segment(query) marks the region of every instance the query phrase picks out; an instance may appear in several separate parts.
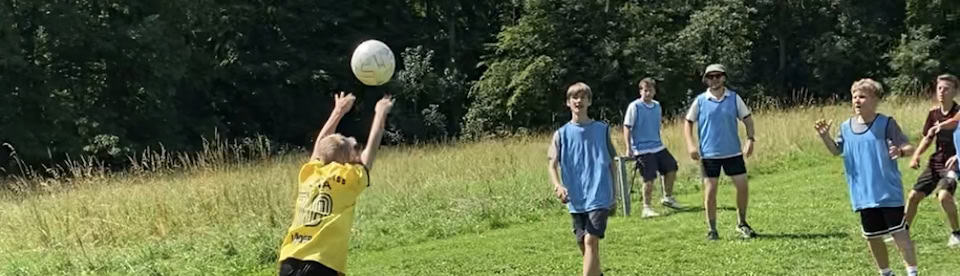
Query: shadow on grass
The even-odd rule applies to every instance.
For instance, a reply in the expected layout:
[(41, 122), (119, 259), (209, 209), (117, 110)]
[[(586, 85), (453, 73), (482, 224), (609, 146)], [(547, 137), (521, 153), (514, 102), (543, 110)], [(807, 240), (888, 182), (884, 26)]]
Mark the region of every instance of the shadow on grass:
[[(679, 214), (686, 213), (704, 212), (706, 210), (702, 207), (694, 207), (674, 208), (666, 207), (665, 210), (670, 210), (666, 212), (661, 212), (659, 216), (654, 217), (652, 218), (661, 217), (666, 217)], [(633, 215), (640, 216), (642, 211), (642, 207), (633, 207), (631, 214)], [(716, 209), (726, 211), (736, 211), (736, 207), (729, 207), (721, 206)]]
[(759, 233), (756, 238), (761, 239), (783, 239), (804, 240), (829, 239), (848, 238), (850, 234), (839, 232), (834, 232), (832, 233), (767, 233)]
[[(668, 212), (667, 215), (682, 213), (697, 212), (701, 212), (705, 211), (705, 207), (699, 206), (697, 207), (674, 208), (666, 208), (667, 210), (671, 210), (671, 212)], [(736, 207), (724, 206), (719, 206), (718, 205), (717, 210), (728, 211), (736, 211)]]

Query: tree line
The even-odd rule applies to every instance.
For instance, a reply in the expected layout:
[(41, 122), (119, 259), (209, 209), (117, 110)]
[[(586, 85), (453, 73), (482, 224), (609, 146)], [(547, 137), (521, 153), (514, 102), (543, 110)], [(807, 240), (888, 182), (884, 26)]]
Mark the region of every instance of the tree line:
[[(626, 104), (637, 96), (636, 82), (648, 76), (660, 81), (658, 97), (666, 112), (677, 115), (691, 97), (703, 90), (700, 78), (704, 65), (721, 62), (728, 67), (729, 83), (750, 102), (790, 102), (799, 97), (817, 99), (845, 97), (852, 81), (866, 76), (881, 80), (894, 93), (924, 91), (935, 74), (960, 69), (960, 29), (956, 29), (960, 8), (958, 1), (894, 0), (632, 0), (380, 1), (366, 0), (344, 1), (314, 0), (256, 1), (168, 0), (164, 1), (74, 0), (0, 0), (0, 140), (15, 146), (18, 157), (30, 163), (56, 162), (69, 156), (92, 155), (121, 165), (127, 156), (150, 147), (181, 151), (199, 150), (203, 137), (245, 138), (263, 135), (278, 143), (298, 146), (309, 145), (330, 111), (333, 92), (350, 90), (358, 95), (358, 108), (345, 119), (341, 132), (363, 138), (376, 100), (385, 92), (399, 99), (385, 136), (389, 143), (413, 143), (452, 139), (470, 139), (551, 129), (569, 119), (563, 104), (563, 90), (573, 82), (584, 81), (594, 89), (594, 117), (612, 121), (621, 121)], [(398, 57), (398, 71), (391, 82), (381, 87), (365, 87), (353, 77), (348, 64), (353, 48), (368, 38), (386, 42)]]

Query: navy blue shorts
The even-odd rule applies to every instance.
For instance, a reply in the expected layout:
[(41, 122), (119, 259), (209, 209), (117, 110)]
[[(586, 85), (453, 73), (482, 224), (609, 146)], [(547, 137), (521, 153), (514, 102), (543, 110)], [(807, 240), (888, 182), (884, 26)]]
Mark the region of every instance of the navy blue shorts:
[(677, 171), (678, 167), (677, 161), (667, 149), (664, 149), (658, 152), (642, 154), (636, 156), (636, 171), (640, 173), (645, 183), (656, 179), (658, 171), (660, 175), (664, 175), (668, 173)]
[(605, 231), (609, 213), (609, 209), (598, 209), (582, 213), (571, 213), (573, 227), (573, 231), (578, 243), (582, 244), (584, 242), (584, 238), (588, 233), (600, 239), (604, 238)]

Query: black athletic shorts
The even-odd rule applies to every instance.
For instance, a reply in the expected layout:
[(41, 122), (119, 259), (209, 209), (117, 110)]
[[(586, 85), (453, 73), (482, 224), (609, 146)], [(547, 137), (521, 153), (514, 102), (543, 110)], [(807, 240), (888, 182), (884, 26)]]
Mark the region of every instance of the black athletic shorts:
[(746, 173), (747, 172), (744, 159), (742, 155), (738, 155), (738, 156), (721, 159), (701, 159), (701, 168), (703, 177), (710, 178), (716, 178), (720, 176), (721, 168), (726, 176), (734, 176)]
[(313, 261), (304, 261), (292, 258), (287, 258), (282, 261), (280, 265), (279, 276), (339, 276), (338, 272), (320, 263)]
[(860, 214), (863, 234), (867, 239), (877, 238), (884, 235), (906, 230), (906, 225), (904, 217), (904, 206), (898, 207), (882, 207), (861, 209), (857, 212)]
[(658, 172), (662, 175), (664, 175), (668, 173), (677, 171), (678, 167), (677, 161), (667, 149), (664, 149), (658, 152), (642, 154), (636, 156), (636, 171), (640, 173), (645, 183), (655, 180)]
[(584, 242), (584, 238), (588, 233), (600, 239), (604, 238), (609, 213), (609, 209), (598, 209), (582, 213), (571, 213), (573, 227), (573, 231), (578, 243), (582, 244)]
[(927, 166), (925, 170), (918, 176), (917, 181), (913, 188), (914, 191), (922, 192), (926, 195), (931, 195), (935, 189), (940, 188), (954, 194), (956, 189), (957, 184), (956, 179), (945, 177), (946, 172), (936, 170), (930, 166)]

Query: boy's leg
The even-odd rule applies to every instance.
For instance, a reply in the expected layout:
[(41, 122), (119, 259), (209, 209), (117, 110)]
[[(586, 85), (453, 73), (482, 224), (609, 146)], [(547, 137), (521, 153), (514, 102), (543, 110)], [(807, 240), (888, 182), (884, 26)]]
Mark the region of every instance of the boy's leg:
[(903, 228), (903, 230), (890, 234), (893, 236), (897, 246), (900, 251), (902, 257), (906, 266), (911, 267), (917, 267), (917, 261), (915, 249), (914, 245), (909, 235), (909, 230)]
[[(860, 217), (863, 235), (866, 239), (871, 252), (878, 269), (882, 271), (889, 269), (889, 262), (887, 249), (882, 237), (892, 232), (890, 230), (902, 230), (904, 226), (897, 224), (902, 224), (903, 220), (903, 209), (891, 208), (866, 208), (858, 211)], [(900, 214), (900, 221), (896, 224), (888, 224), (889, 219), (887, 217), (894, 217), (898, 211)]]
[(955, 233), (960, 230), (960, 222), (958, 222), (958, 218), (957, 207), (955, 202), (954, 195), (956, 188), (956, 180), (949, 178), (944, 178), (940, 184), (940, 189), (938, 197), (942, 208), (946, 215), (948, 223), (951, 229), (951, 231)]
[(886, 245), (881, 238), (868, 238), (867, 242), (877, 267), (881, 271), (889, 268), (889, 262), (887, 250)]
[(665, 198), (673, 198), (673, 186), (675, 182), (676, 178), (676, 171), (672, 171), (665, 174), (664, 175), (664, 180), (662, 190), (663, 188), (663, 193)]
[(917, 181), (913, 188), (909, 194), (905, 212), (905, 218), (907, 225), (912, 225), (918, 209), (919, 204), (925, 197), (933, 192), (937, 184), (941, 178), (939, 173), (935, 172), (934, 168), (927, 166), (921, 174), (917, 177)]
[(585, 242), (587, 217), (586, 213), (571, 213), (573, 230), (574, 235), (581, 253), (581, 255), (585, 255)]
[(657, 179), (657, 172), (659, 168), (659, 164), (656, 159), (656, 155), (651, 153), (637, 155), (637, 171), (640, 173), (643, 180), (643, 204), (642, 217), (658, 216), (659, 214), (652, 209), (652, 205), (653, 188), (655, 184), (655, 180)]
[(657, 153), (657, 157), (659, 171), (663, 177), (662, 188), (663, 198), (661, 202), (663, 205), (674, 208), (679, 208), (680, 206), (675, 201), (673, 197), (673, 188), (676, 178), (676, 172), (678, 169), (678, 165), (676, 160), (668, 150), (665, 149)]
[(588, 233), (585, 237), (584, 246), (585, 248), (583, 256), (583, 276), (600, 276), (599, 244), (599, 239), (593, 235)]
[(927, 196), (924, 192), (916, 190), (911, 190), (909, 194), (905, 211), (905, 220), (908, 225), (912, 225), (917, 212), (918, 207), (920, 202)]
[(599, 241), (604, 238), (609, 210), (605, 209), (598, 209), (585, 214), (586, 219), (584, 232), (586, 233), (583, 242), (583, 275), (588, 276), (596, 276), (601, 275), (601, 271), (599, 249)]
[(651, 206), (651, 199), (653, 191), (653, 187), (655, 184), (653, 180), (649, 181), (644, 180), (643, 185), (643, 204), (644, 208), (650, 208)]

